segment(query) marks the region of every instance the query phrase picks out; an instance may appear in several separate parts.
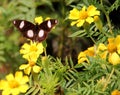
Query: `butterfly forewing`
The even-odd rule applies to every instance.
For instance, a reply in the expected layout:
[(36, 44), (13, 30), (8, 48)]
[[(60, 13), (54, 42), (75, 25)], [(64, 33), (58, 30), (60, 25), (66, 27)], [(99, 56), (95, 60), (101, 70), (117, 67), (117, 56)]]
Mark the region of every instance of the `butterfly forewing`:
[(35, 34), (36, 29), (35, 31), (35, 25), (25, 20), (14, 20), (13, 23), (18, 30), (23, 34), (23, 36), (29, 39), (34, 40)]
[(42, 23), (39, 25), (38, 24), (38, 29), (39, 27), (37, 34), (38, 32), (36, 39), (36, 41), (42, 42), (41, 41), (45, 40), (48, 34), (48, 31), (49, 33), (51, 29), (57, 24), (57, 20), (53, 19), (49, 19), (51, 20), (47, 20)]
[(23, 35), (25, 37), (34, 41), (36, 41), (40, 42), (46, 39), (46, 38), (48, 34), (48, 31), (49, 33), (51, 29), (57, 24), (57, 20), (53, 19), (52, 19), (45, 21), (39, 25), (35, 25), (30, 22), (29, 22), (25, 20), (14, 20), (13, 23), (18, 30), (19, 28), (19, 30)]

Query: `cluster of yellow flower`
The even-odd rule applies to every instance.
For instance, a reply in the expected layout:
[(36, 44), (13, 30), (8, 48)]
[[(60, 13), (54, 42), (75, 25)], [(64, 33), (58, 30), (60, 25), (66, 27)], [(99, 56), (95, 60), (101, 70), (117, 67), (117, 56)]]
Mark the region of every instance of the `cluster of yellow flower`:
[[(24, 73), (28, 75), (30, 74), (30, 72), (38, 73), (42, 68), (40, 66), (36, 65), (37, 60), (41, 53), (42, 55), (43, 51), (44, 47), (43, 47), (42, 43), (39, 43), (30, 41), (30, 43), (25, 43), (21, 48), (20, 53), (23, 54), (23, 58), (25, 58), (28, 62), (28, 64), (22, 64), (19, 68), (20, 70), (24, 70)], [(22, 71), (16, 71), (15, 76), (11, 73), (6, 76), (6, 80), (0, 80), (0, 90), (4, 90), (2, 91), (2, 95), (19, 95), (19, 93), (24, 93), (28, 90), (29, 86), (27, 83), (29, 80), (28, 76), (25, 75), (24, 77)], [(41, 23), (42, 21), (42, 17), (39, 17), (35, 18), (35, 23)]]
[(120, 64), (120, 55), (119, 57), (120, 53), (120, 35), (119, 35), (115, 38), (109, 38), (108, 40), (108, 44), (106, 45), (102, 43), (101, 43), (97, 46), (93, 46), (88, 48), (88, 49), (84, 51), (79, 53), (78, 58), (78, 63), (80, 63), (85, 62), (85, 61), (89, 63), (89, 61), (87, 57), (87, 56), (91, 56), (95, 57), (96, 56), (100, 56), (100, 58), (103, 58), (107, 60), (107, 58), (109, 62), (114, 65), (119, 64)]
[(27, 61), (28, 59), (28, 64), (22, 64), (19, 68), (20, 70), (24, 70), (24, 73), (29, 75), (31, 71), (32, 71), (36, 73), (38, 73), (42, 68), (41, 67), (36, 65), (36, 62), (40, 54), (43, 53), (43, 48), (44, 48), (42, 44), (43, 43), (38, 43), (30, 41), (30, 44), (26, 43), (23, 45), (20, 51), (21, 54), (23, 54), (23, 59), (24, 57)]

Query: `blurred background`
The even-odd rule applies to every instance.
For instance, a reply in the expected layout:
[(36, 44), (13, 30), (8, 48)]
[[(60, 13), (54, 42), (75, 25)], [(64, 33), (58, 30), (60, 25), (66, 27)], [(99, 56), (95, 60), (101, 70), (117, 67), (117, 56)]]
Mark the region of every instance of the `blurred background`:
[[(64, 62), (65, 57), (72, 57), (74, 64), (77, 64), (77, 56), (80, 51), (87, 49), (87, 47), (91, 46), (94, 44), (93, 43), (89, 38), (85, 37), (70, 37), (68, 36), (80, 29), (75, 27), (70, 26), (70, 20), (68, 20), (69, 11), (73, 9), (74, 6), (82, 4), (91, 5), (89, 4), (100, 3), (96, 1), (98, 0), (0, 0), (0, 78), (4, 77), (7, 73), (16, 71), (20, 65), (20, 64), (25, 63), (25, 61), (21, 56), (19, 53), (19, 50), (21, 46), (26, 40), (16, 28), (12, 25), (11, 21), (14, 19), (20, 19), (27, 20), (33, 23), (34, 23), (34, 18), (38, 16), (42, 16), (45, 19), (47, 17), (53, 18), (58, 20), (59, 22), (55, 28), (50, 32), (48, 38), (46, 39), (47, 45), (47, 54), (51, 55), (55, 57), (62, 58), (60, 59)], [(111, 4), (116, 0), (103, 0), (107, 3), (105, 4)], [(114, 18), (113, 21), (118, 26), (119, 26), (119, 22), (118, 24), (117, 22), (120, 21), (119, 16), (116, 22)], [(111, 18), (114, 16), (114, 12), (110, 14)], [(115, 13), (117, 13), (116, 10)]]

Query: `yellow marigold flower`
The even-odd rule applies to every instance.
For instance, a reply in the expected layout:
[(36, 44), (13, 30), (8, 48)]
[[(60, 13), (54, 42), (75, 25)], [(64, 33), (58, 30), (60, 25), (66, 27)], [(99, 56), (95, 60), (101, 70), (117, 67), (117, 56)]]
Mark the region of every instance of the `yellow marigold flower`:
[(19, 68), (20, 70), (24, 70), (24, 73), (28, 75), (30, 74), (30, 72), (38, 73), (43, 69), (41, 67), (36, 65), (34, 62), (30, 61), (29, 60), (28, 64), (22, 64)]
[(104, 45), (106, 44), (100, 43), (97, 48), (97, 53), (96, 51), (97, 55), (98, 55), (102, 58), (106, 58), (106, 57), (108, 53), (107, 48), (108, 47)]
[(42, 16), (37, 17), (35, 19), (35, 23), (40, 24), (44, 21), (43, 20)]
[(69, 18), (70, 19), (74, 20), (71, 24), (72, 26), (76, 24), (78, 28), (79, 27), (83, 26), (85, 22), (89, 23), (90, 25), (93, 21), (94, 23), (94, 16), (96, 16), (100, 15), (100, 11), (98, 11), (96, 7), (92, 5), (90, 6), (86, 9), (85, 5), (80, 11), (78, 9), (74, 8), (74, 9), (70, 11)]
[(111, 64), (116, 65), (116, 64), (120, 64), (120, 55), (119, 57), (120, 51), (120, 35), (119, 35), (115, 38), (109, 38), (108, 41), (108, 47), (107, 45), (109, 55), (108, 58), (109, 56), (108, 60)]
[(27, 83), (29, 80), (28, 76), (23, 76), (23, 73), (21, 71), (17, 71), (15, 74), (15, 76), (12, 74), (10, 74), (6, 76), (6, 80), (0, 80), (0, 90), (4, 90), (2, 91), (2, 95), (19, 95), (21, 93), (25, 93), (28, 89), (29, 87)]
[(23, 58), (24, 58), (29, 61), (32, 61), (36, 63), (37, 59), (38, 59), (39, 55), (43, 53), (43, 48), (44, 48), (42, 44), (43, 43), (39, 43), (33, 42), (31, 40), (30, 44), (26, 43), (23, 45), (20, 51), (21, 54), (23, 54)]
[(95, 54), (95, 49), (93, 45), (92, 47), (90, 47), (86, 50), (84, 51), (87, 56), (94, 56)]
[(116, 47), (117, 44), (115, 42), (115, 38), (109, 38), (108, 40), (108, 44), (107, 48), (108, 46), (108, 51), (111, 53), (115, 52), (117, 49), (117, 45)]
[(98, 50), (101, 51), (107, 50), (107, 47), (102, 43), (101, 42), (98, 46)]
[(109, 56), (109, 58), (108, 59), (110, 63), (114, 65), (119, 64), (120, 64), (120, 57), (115, 51), (114, 53), (110, 53)]
[(115, 90), (110, 94), (113, 95), (120, 95), (120, 91), (119, 90)]
[(81, 63), (87, 61), (85, 62), (89, 63), (89, 59), (88, 61), (87, 56), (94, 56), (95, 54), (94, 47), (89, 47), (88, 49), (84, 51), (79, 53), (78, 58), (78, 63)]
[(89, 61), (86, 56), (85, 52), (80, 52), (78, 56), (78, 64), (79, 64), (86, 61), (88, 64), (89, 62)]
[[(43, 17), (41, 16), (35, 18), (35, 23), (39, 24), (38, 25), (42, 23), (43, 21)], [(49, 20), (51, 18), (49, 17), (48, 17), (44, 20)]]

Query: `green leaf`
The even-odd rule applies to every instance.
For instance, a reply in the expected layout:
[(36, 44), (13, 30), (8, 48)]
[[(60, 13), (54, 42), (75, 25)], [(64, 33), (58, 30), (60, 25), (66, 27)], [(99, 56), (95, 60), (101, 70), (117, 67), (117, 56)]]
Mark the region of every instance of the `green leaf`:
[(69, 37), (74, 37), (79, 36), (84, 33), (86, 32), (84, 30), (80, 30), (70, 35)]
[(19, 0), (19, 4), (20, 3), (26, 6), (32, 8), (30, 7), (35, 7), (35, 4), (33, 0), (28, 0), (30, 1), (26, 0)]
[(38, 88), (36, 88), (31, 95), (37, 95), (39, 93), (40, 89)]
[(35, 85), (34, 87), (32, 87), (29, 89), (25, 95), (29, 95), (36, 89)]

